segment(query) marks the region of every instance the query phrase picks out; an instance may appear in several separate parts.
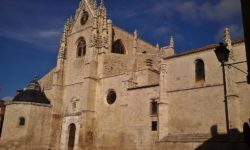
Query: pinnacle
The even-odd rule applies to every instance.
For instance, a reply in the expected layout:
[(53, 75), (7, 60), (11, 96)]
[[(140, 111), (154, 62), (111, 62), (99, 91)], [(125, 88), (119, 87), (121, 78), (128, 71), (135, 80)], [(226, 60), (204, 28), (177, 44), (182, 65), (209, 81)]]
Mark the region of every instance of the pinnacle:
[(99, 7), (105, 9), (106, 9), (104, 2), (104, 0), (101, 0), (100, 3)]
[(100, 6), (104, 6), (104, 0), (101, 0), (100, 5)]
[(134, 37), (137, 38), (138, 37), (138, 33), (136, 29), (135, 29), (134, 33)]
[(224, 31), (224, 35), (225, 39), (230, 39), (231, 38), (229, 28), (225, 28)]
[(172, 35), (170, 38), (169, 47), (174, 48), (174, 39)]

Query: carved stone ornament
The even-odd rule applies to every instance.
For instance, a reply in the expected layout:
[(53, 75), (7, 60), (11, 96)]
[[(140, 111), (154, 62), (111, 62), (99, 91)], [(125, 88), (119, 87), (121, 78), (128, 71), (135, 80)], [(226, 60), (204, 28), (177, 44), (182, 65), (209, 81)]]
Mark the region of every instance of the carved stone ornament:
[(96, 0), (88, 0), (89, 3), (94, 10), (96, 9), (97, 4)]
[(167, 72), (167, 66), (168, 65), (165, 64), (161, 65), (160, 70), (160, 72), (166, 74)]
[(103, 46), (102, 41), (102, 37), (94, 34), (95, 35), (91, 35), (90, 42), (90, 47), (89, 45), (90, 49), (92, 47), (101, 48)]

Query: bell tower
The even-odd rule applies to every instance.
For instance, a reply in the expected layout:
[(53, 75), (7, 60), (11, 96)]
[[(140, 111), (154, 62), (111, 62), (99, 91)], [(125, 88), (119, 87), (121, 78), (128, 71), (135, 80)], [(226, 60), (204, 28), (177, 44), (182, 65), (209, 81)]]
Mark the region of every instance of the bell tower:
[[(74, 148), (85, 149), (87, 148), (94, 149), (95, 145), (94, 139), (95, 131), (95, 114), (96, 108), (95, 108), (100, 77), (102, 78), (103, 65), (105, 54), (111, 53), (112, 43), (112, 21), (107, 19), (107, 10), (102, 0), (98, 6), (95, 0), (80, 0), (79, 7), (76, 11), (74, 19), (70, 18), (65, 26), (61, 42), (61, 47), (59, 52), (57, 70), (60, 72), (64, 67), (64, 74), (63, 84), (68, 86), (63, 89), (63, 100), (64, 104), (63, 121), (60, 146), (61, 149)], [(79, 54), (84, 54), (78, 56), (78, 51), (83, 47), (78, 47), (79, 39), (83, 39), (84, 53), (80, 52)], [(68, 138), (72, 137), (74, 140)]]

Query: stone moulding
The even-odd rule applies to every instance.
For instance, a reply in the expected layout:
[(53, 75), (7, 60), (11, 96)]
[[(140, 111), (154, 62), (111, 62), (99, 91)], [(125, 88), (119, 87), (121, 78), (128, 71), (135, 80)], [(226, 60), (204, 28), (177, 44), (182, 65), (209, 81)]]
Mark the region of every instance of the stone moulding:
[(152, 85), (138, 86), (139, 87), (128, 88), (128, 91), (133, 90), (141, 89), (155, 87), (160, 85), (158, 84), (152, 84)]
[(229, 136), (225, 134), (212, 136), (211, 134), (181, 134), (179, 135), (171, 135), (167, 136), (162, 139), (158, 141), (157, 142), (157, 143), (166, 142), (195, 142), (193, 143), (199, 142), (197, 143), (204, 142), (221, 142), (225, 143), (230, 142), (237, 142), (239, 143), (244, 142), (243, 137), (240, 135)]
[(20, 104), (25, 105), (29, 105), (40, 106), (52, 108), (52, 105), (50, 104), (43, 104), (31, 102), (6, 102), (5, 104), (7, 105), (5, 106), (10, 105), (16, 105), (14, 104), (19, 105), (19, 104), (22, 105)]

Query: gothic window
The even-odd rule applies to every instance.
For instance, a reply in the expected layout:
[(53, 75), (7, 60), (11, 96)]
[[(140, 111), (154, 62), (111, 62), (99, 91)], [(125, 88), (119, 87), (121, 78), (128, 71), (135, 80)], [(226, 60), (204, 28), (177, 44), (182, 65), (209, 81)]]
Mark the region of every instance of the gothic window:
[(154, 101), (151, 101), (151, 115), (157, 115), (158, 113), (158, 104), (156, 100), (152, 100)]
[(120, 40), (116, 40), (113, 44), (112, 49), (112, 53), (123, 54), (125, 54), (126, 53), (125, 48), (121, 40), (119, 39)]
[(205, 81), (205, 69), (203, 60), (199, 59), (198, 58), (195, 62), (195, 71), (196, 77), (195, 75), (196, 79), (196, 82), (203, 81)]
[(20, 117), (19, 120), (19, 126), (24, 126), (25, 124), (25, 118), (24, 117)]
[(151, 127), (152, 131), (157, 131), (157, 127), (158, 125), (157, 121), (152, 121), (152, 127), (151, 125), (152, 129)]
[(68, 150), (73, 150), (74, 149), (75, 137), (76, 128), (75, 123), (74, 125), (73, 123), (69, 125), (69, 135), (68, 139), (69, 137), (68, 142)]
[(84, 38), (82, 37), (78, 39), (77, 44), (77, 56), (80, 57), (85, 56), (86, 52), (86, 42)]

